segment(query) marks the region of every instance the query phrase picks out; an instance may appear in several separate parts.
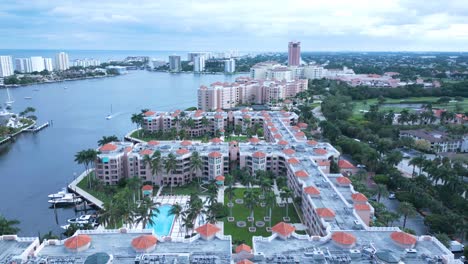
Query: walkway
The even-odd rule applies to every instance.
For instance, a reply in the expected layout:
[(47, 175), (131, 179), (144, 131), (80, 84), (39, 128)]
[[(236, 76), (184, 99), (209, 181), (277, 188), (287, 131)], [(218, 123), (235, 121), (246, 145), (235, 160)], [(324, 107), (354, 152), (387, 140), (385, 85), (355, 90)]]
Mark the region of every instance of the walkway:
[(68, 190), (69, 190), (77, 194), (82, 197), (86, 200), (92, 203), (96, 206), (101, 209), (103, 209), (103, 202), (96, 198), (95, 197), (79, 187), (77, 185), (83, 178), (91, 172), (95, 170), (94, 169), (90, 169), (86, 171), (85, 171), (73, 181), (68, 185)]
[(326, 119), (321, 111), (321, 106), (318, 106), (312, 110), (313, 115), (318, 119), (320, 120), (318, 121), (325, 121)]

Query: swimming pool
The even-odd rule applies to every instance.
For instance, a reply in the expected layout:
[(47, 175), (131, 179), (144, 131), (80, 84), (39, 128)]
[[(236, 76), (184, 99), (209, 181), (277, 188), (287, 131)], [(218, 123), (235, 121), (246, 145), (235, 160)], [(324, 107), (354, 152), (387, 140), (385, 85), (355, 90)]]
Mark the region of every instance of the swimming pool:
[(145, 228), (153, 229), (156, 235), (159, 236), (168, 236), (171, 230), (174, 220), (174, 215), (169, 215), (169, 212), (172, 206), (168, 204), (165, 204), (158, 207), (159, 211), (160, 211), (158, 215), (152, 219), (154, 223), (154, 225), (148, 224)]

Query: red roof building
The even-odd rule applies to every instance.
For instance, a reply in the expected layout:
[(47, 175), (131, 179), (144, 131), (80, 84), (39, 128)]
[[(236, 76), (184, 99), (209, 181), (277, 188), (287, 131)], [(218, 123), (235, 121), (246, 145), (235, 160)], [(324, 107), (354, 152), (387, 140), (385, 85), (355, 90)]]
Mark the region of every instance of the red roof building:
[(295, 165), (300, 163), (299, 160), (293, 157), (294, 158), (290, 158), (286, 161), (290, 164), (291, 164)]
[(211, 158), (218, 158), (222, 157), (222, 154), (219, 152), (215, 151), (208, 154), (210, 155), (207, 155)]
[(281, 222), (272, 227), (271, 231), (277, 234), (282, 238), (285, 239), (291, 235), (295, 230), (295, 227), (291, 225), (284, 222)]
[(188, 149), (182, 148), (180, 150), (179, 148), (176, 152), (177, 155), (184, 155), (189, 153), (190, 151)]
[(337, 245), (342, 247), (349, 248), (354, 246), (356, 242), (356, 238), (354, 235), (344, 232), (336, 232), (332, 234), (332, 239)]
[(342, 176), (343, 177), (338, 177), (336, 180), (339, 185), (345, 186), (349, 186), (351, 184), (351, 180), (349, 178)]
[(311, 196), (319, 196), (320, 194), (320, 190), (317, 188), (313, 186), (309, 186), (304, 188), (304, 192), (310, 195)]
[(75, 252), (80, 252), (85, 250), (88, 249), (91, 243), (91, 237), (87, 235), (79, 234), (80, 235), (76, 235), (69, 238), (64, 242), (64, 246), (70, 251)]
[(103, 152), (107, 152), (114, 151), (118, 148), (117, 145), (110, 143), (108, 143), (99, 148), (99, 151)]
[(146, 253), (150, 252), (154, 250), (157, 243), (157, 238), (153, 235), (142, 235), (133, 239), (131, 243), (135, 251), (139, 253)]
[(314, 153), (320, 155), (325, 155), (327, 154), (327, 150), (325, 149), (316, 149), (315, 148)]
[(336, 215), (334, 211), (332, 209), (328, 208), (317, 208), (316, 211), (318, 215), (326, 220), (333, 220), (333, 219)]
[(307, 172), (303, 170), (298, 170), (300, 171), (296, 171), (295, 174), (297, 177), (307, 177), (309, 176)]
[(150, 140), (148, 143), (148, 145), (152, 146), (156, 146), (159, 145), (159, 141), (154, 140)]
[(200, 227), (196, 228), (196, 232), (199, 233), (202, 238), (206, 240), (210, 240), (210, 239), (214, 238), (215, 234), (220, 231), (220, 228), (210, 223), (206, 223), (205, 225), (199, 226)]
[(251, 253), (252, 250), (251, 247), (245, 244), (240, 244), (242, 245), (237, 246), (235, 250), (236, 253), (239, 253), (243, 251), (246, 252)]
[(395, 231), (396, 232), (392, 232), (390, 236), (393, 241), (398, 245), (405, 248), (412, 248), (416, 244), (417, 240), (413, 235), (403, 232)]
[(258, 151), (256, 153), (255, 151), (252, 155), (252, 157), (257, 158), (265, 158), (266, 156), (266, 154), (262, 152)]
[(292, 149), (291, 148), (283, 150), (283, 154), (284, 152), (285, 154), (290, 156), (291, 155), (295, 154), (295, 151)]
[(364, 203), (368, 201), (367, 197), (361, 193), (355, 193), (351, 195), (353, 202), (358, 203)]
[(182, 146), (188, 146), (192, 145), (192, 142), (190, 141), (185, 140), (180, 143)]

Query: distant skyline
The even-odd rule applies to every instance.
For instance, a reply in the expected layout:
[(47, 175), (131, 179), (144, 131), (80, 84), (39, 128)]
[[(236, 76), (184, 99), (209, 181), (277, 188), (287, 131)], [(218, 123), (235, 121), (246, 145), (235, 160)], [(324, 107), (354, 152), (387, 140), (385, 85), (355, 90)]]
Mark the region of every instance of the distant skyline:
[(301, 51), (468, 51), (468, 5), (465, 0), (427, 1), (419, 0), (353, 0), (321, 0), (313, 1), (299, 0), (281, 1), (277, 0), (227, 1), (210, 0), (190, 1), (177, 0), (167, 1), (142, 0), (131, 4), (120, 0), (83, 1), (71, 0), (58, 1), (42, 0), (3, 0), (0, 9), (0, 49), (52, 49), (75, 50), (160, 50), (195, 51), (199, 50), (220, 51), (235, 49), (240, 51), (263, 52), (287, 52), (288, 41), (301, 41)]

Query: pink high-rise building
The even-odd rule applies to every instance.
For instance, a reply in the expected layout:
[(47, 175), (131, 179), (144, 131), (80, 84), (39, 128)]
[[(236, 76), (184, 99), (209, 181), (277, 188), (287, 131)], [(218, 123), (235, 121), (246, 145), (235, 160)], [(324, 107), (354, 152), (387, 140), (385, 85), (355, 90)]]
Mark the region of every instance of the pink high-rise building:
[(299, 66), (300, 64), (300, 42), (289, 42), (288, 49), (288, 65), (291, 66)]

